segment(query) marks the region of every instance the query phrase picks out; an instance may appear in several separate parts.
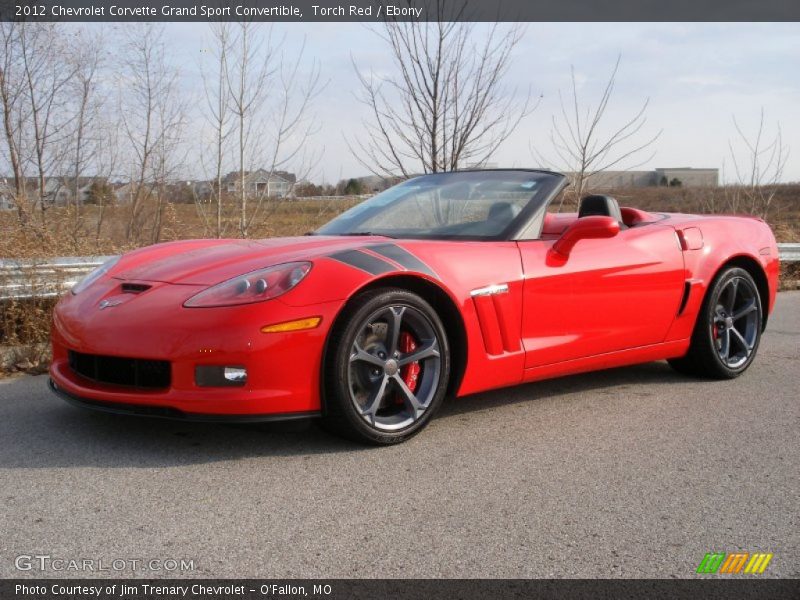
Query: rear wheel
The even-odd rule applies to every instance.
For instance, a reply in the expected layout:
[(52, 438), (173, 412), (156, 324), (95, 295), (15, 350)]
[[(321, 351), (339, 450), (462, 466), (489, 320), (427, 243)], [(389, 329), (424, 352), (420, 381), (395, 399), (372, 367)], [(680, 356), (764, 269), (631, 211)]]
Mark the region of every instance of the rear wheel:
[(337, 322), (329, 340), (324, 377), (325, 407), (323, 423), (326, 428), (357, 441), (383, 445), (399, 443), (420, 431), (429, 421), (441, 403), (446, 392), (450, 366), (448, 341), (441, 320), (433, 308), (423, 299), (415, 294), (399, 289), (384, 289), (366, 293), (355, 300)]
[(700, 310), (688, 353), (684, 357), (668, 360), (671, 366), (681, 373), (720, 379), (730, 379), (738, 376), (750, 366), (756, 354), (760, 340), (763, 318), (760, 296), (752, 276), (744, 269), (732, 267), (723, 271), (717, 276), (705, 298)]

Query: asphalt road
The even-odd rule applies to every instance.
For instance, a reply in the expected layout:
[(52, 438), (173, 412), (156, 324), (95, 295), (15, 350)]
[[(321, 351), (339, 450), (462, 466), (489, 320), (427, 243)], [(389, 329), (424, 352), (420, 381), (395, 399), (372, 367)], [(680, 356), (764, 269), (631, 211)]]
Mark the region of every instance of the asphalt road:
[[(20, 576), (13, 559), (20, 554), (44, 554), (67, 559), (194, 559), (198, 577), (691, 577), (706, 551), (767, 551), (775, 554), (764, 576), (800, 577), (800, 292), (782, 293), (756, 361), (746, 375), (731, 383), (690, 380), (675, 374), (662, 362), (505, 389), (451, 402), (423, 433), (404, 445), (383, 449), (362, 448), (323, 433), (314, 426), (218, 426), (115, 417), (79, 411), (48, 393), (45, 377), (24, 377), (0, 383), (0, 577)], [(148, 571), (135, 574), (148, 577), (165, 575)]]

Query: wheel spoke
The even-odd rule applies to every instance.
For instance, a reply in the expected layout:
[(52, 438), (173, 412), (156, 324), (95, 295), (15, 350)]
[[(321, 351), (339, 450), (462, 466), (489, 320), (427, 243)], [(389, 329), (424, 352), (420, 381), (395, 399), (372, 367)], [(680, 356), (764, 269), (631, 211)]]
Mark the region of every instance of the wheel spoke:
[(383, 369), (384, 361), (377, 357), (363, 350), (356, 341), (354, 344), (354, 351), (351, 355), (349, 361), (350, 363), (357, 362), (364, 362)]
[(401, 327), (403, 316), (406, 310), (406, 307), (389, 307), (388, 311), (387, 326), (387, 334), (385, 343), (387, 351), (390, 357), (398, 350)]
[(752, 345), (748, 344), (743, 335), (735, 328), (731, 328), (730, 331), (733, 335), (733, 336), (745, 351), (748, 357), (752, 349)]
[(369, 418), (373, 425), (375, 424), (375, 418), (386, 390), (389, 379), (385, 374), (372, 388), (365, 407), (359, 409), (362, 415), (369, 417)]
[(738, 291), (739, 279), (738, 277), (731, 280), (728, 285), (729, 290), (728, 294), (727, 303), (726, 309), (728, 314), (733, 314), (736, 298)]
[(398, 360), (398, 365), (402, 366), (425, 359), (440, 356), (438, 342), (435, 338), (428, 340), (421, 346), (409, 353), (402, 355)]
[(732, 315), (733, 320), (735, 321), (739, 319), (756, 310), (757, 310), (757, 304), (755, 298), (753, 298), (742, 308)]
[[(385, 303), (363, 319), (350, 342), (347, 367), (347, 381), (350, 399), (355, 412), (368, 425), (380, 431), (400, 431), (424, 419), (429, 413), (428, 409), (441, 392), (441, 366), (444, 349), (438, 331), (426, 312), (398, 301), (394, 304)], [(406, 383), (402, 374), (416, 379), (416, 384)], [(410, 365), (424, 366), (419, 368)]]
[(403, 396), (403, 402), (411, 414), (415, 421), (425, 409), (425, 408), (419, 401), (415, 395), (410, 389), (402, 378), (399, 373), (393, 377), (394, 382), (400, 390)]
[(720, 338), (720, 356), (723, 360), (727, 361), (729, 356), (730, 350), (730, 344), (731, 338), (729, 329), (726, 329)]

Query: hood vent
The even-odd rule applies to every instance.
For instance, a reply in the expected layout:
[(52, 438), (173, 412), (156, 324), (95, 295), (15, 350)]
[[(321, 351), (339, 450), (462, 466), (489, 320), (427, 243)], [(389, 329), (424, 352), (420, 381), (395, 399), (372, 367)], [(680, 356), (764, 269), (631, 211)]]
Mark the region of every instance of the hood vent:
[(151, 288), (151, 285), (138, 283), (122, 283), (121, 288), (121, 292), (126, 293), (139, 294)]

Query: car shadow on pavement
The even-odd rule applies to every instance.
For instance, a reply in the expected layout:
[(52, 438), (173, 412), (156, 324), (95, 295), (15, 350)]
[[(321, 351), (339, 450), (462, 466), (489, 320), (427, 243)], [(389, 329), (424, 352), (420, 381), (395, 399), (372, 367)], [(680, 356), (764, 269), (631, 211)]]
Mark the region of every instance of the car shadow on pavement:
[[(338, 438), (323, 431), (314, 420), (245, 425), (196, 423), (98, 413), (74, 408), (50, 393), (45, 376), (19, 378), (0, 384), (0, 468), (22, 469), (64, 467), (143, 468), (172, 467), (253, 458), (382, 451)], [(517, 403), (556, 399), (560, 396), (585, 393), (614, 395), (633, 383), (647, 386), (672, 385), (688, 379), (674, 373), (664, 362), (641, 365), (527, 384), (447, 401), (436, 417), (445, 427), (447, 419), (468, 413), (479, 413)], [(581, 402), (580, 396), (562, 401)], [(429, 436), (436, 432), (428, 431), (421, 434)]]
[[(646, 387), (653, 387), (665, 384), (673, 385), (683, 383), (700, 381), (677, 373), (664, 361), (642, 364), (550, 379), (475, 394), (447, 402), (437, 416), (438, 419), (461, 415), (513, 404), (548, 399), (557, 399), (562, 396), (592, 392), (605, 397), (627, 391), (630, 386), (639, 384)], [(650, 396), (651, 392), (645, 391), (641, 395)], [(576, 403), (583, 400), (575, 398)]]

